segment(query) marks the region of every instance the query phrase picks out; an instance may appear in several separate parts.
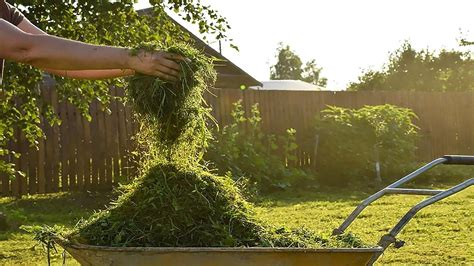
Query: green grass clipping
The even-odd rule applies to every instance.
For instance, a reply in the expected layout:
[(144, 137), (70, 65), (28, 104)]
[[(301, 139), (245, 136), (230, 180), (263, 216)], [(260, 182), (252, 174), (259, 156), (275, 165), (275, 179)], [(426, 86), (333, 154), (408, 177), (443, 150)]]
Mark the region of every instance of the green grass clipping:
[(130, 184), (122, 187), (122, 194), (105, 209), (80, 222), (76, 228), (65, 237), (73, 243), (117, 247), (299, 247), (310, 248), (334, 246), (339, 247), (360, 247), (364, 245), (358, 239), (348, 235), (333, 239), (324, 239), (305, 229), (292, 230), (273, 226), (258, 219), (251, 203), (247, 202), (229, 177), (220, 177), (207, 172), (197, 163), (210, 135), (208, 129), (210, 118), (210, 110), (205, 104), (203, 93), (217, 80), (212, 60), (188, 45), (175, 45), (167, 47), (148, 44), (137, 48), (153, 50), (159, 49), (179, 54), (189, 59), (180, 63), (182, 70), (180, 82), (170, 83), (154, 77), (139, 75), (131, 78), (127, 92), (128, 100), (136, 113), (141, 125), (138, 140), (141, 144), (141, 175)]

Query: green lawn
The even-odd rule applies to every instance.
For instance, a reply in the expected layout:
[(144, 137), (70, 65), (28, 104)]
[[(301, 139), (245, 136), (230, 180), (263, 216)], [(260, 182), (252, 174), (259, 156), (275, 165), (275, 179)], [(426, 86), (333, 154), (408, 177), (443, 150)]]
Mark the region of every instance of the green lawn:
[[(474, 264), (474, 200), (474, 187), (460, 193), (426, 208), (416, 215), (400, 234), (398, 238), (407, 242), (400, 250), (390, 247), (378, 261), (383, 264), (470, 264)], [(361, 193), (338, 193), (330, 194), (326, 193), (316, 194), (288, 195), (279, 195), (271, 199), (267, 199), (259, 204), (259, 213), (266, 219), (278, 224), (284, 224), (290, 226), (305, 226), (322, 234), (329, 235), (349, 214), (358, 203), (369, 195)], [(377, 201), (363, 212), (348, 230), (354, 233), (370, 244), (376, 244), (381, 236), (388, 232), (409, 209), (409, 208), (424, 198), (421, 196), (388, 196)]]
[[(388, 249), (379, 262), (386, 264), (392, 263), (427, 264), (474, 264), (474, 216), (474, 188), (470, 188), (460, 194), (431, 206), (419, 213), (400, 234), (400, 239), (405, 240), (407, 244), (402, 249)], [(292, 226), (304, 226), (327, 236), (350, 213), (355, 205), (368, 195), (362, 192), (354, 193), (347, 191), (335, 192), (303, 193), (281, 193), (259, 201), (257, 210), (260, 216), (277, 224)], [(35, 196), (17, 200), (9, 198), (0, 198), (0, 211), (15, 221), (13, 226), (41, 224), (59, 224), (71, 227), (82, 217), (103, 206), (108, 202), (111, 196), (103, 193), (81, 194), (63, 194), (44, 196)], [(350, 230), (368, 242), (373, 244), (394, 225), (407, 209), (422, 198), (410, 196), (391, 196), (383, 199), (372, 207), (369, 207), (353, 225)], [(46, 257), (40, 246), (36, 246), (31, 236), (18, 230), (12, 230), (7, 232), (0, 232), (0, 265), (45, 265)], [(62, 263), (60, 254), (55, 254), (53, 258), (54, 266)], [(66, 261), (67, 265), (78, 265), (69, 255)]]

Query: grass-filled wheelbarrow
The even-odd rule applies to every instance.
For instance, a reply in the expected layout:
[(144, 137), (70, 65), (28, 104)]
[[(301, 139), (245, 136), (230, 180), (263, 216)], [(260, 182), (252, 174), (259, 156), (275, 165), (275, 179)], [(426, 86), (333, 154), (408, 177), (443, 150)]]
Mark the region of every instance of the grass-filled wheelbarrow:
[(76, 244), (71, 244), (58, 240), (59, 244), (83, 265), (126, 265), (149, 266), (153, 265), (174, 266), (279, 266), (328, 265), (372, 265), (392, 243), (397, 248), (403, 247), (404, 242), (396, 239), (397, 235), (416, 213), (425, 207), (461, 191), (474, 184), (474, 179), (470, 179), (446, 190), (414, 189), (401, 188), (399, 187), (417, 176), (439, 164), (466, 165), (474, 165), (474, 156), (467, 156), (451, 155), (439, 158), (427, 164), (369, 197), (360, 204), (338, 228), (333, 231), (333, 235), (342, 234), (347, 228), (368, 205), (386, 194), (402, 194), (425, 195), (431, 196), (412, 207), (392, 229), (389, 233), (383, 236), (374, 248), (326, 248), (316, 249), (294, 248), (203, 248), (191, 247), (187, 248), (135, 247), (120, 248), (116, 247), (105, 247)]

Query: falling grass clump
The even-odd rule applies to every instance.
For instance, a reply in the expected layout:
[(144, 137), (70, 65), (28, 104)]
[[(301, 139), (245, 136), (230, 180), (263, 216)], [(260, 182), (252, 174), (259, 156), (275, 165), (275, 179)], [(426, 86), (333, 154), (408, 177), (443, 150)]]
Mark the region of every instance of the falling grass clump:
[[(351, 237), (336, 239), (324, 239), (305, 229), (292, 230), (271, 226), (256, 217), (252, 205), (245, 200), (229, 177), (220, 177), (209, 173), (196, 163), (199, 159), (194, 151), (204, 147), (208, 136), (207, 122), (210, 111), (205, 106), (202, 94), (215, 79), (212, 61), (194, 49), (183, 44), (164, 49), (182, 55), (191, 60), (181, 62), (182, 69), (181, 80), (175, 84), (164, 82), (156, 78), (139, 75), (131, 79), (127, 93), (129, 100), (142, 123), (138, 139), (148, 146), (143, 157), (147, 159), (141, 162), (141, 175), (130, 184), (123, 187), (122, 194), (106, 209), (96, 213), (88, 219), (82, 221), (67, 237), (72, 243), (119, 247), (302, 247), (306, 248), (332, 246), (350, 247), (363, 245)], [(170, 152), (162, 158), (164, 149)], [(159, 46), (145, 46), (154, 49)]]
[(136, 48), (149, 51), (153, 51), (158, 49), (184, 56), (186, 60), (177, 62), (181, 65), (181, 77), (178, 82), (164, 81), (158, 78), (141, 74), (136, 75), (130, 79), (127, 89), (127, 98), (136, 112), (149, 126), (152, 126), (155, 132), (155, 139), (152, 141), (160, 141), (166, 145), (171, 146), (177, 142), (179, 138), (185, 136), (187, 132), (192, 131), (195, 139), (204, 140), (209, 135), (206, 123), (210, 116), (209, 109), (205, 107), (205, 102), (203, 98), (203, 94), (209, 87), (213, 85), (216, 79), (216, 73), (213, 67), (213, 59), (208, 57), (187, 45), (182, 44), (178, 45), (174, 45), (166, 48), (151, 44), (146, 44)]

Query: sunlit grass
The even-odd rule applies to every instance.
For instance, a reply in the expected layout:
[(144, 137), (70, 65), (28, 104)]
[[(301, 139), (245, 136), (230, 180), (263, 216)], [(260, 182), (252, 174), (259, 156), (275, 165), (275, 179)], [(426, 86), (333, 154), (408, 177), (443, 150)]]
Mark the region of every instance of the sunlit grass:
[[(472, 241), (474, 237), (474, 189), (470, 188), (452, 197), (424, 209), (409, 223), (398, 237), (407, 243), (402, 249), (389, 248), (379, 262), (385, 264), (449, 264), (453, 265), (474, 263), (474, 245)], [(369, 194), (359, 192), (350, 192), (346, 190), (337, 192), (283, 193), (264, 199), (258, 203), (258, 214), (273, 223), (293, 227), (305, 226), (326, 236), (343, 221), (357, 203)], [(109, 201), (111, 195), (91, 194), (54, 194), (47, 196), (37, 196), (16, 200), (9, 198), (0, 198), (0, 211), (5, 213), (19, 225), (61, 224), (70, 228), (82, 217), (86, 217)], [(370, 244), (376, 243), (381, 236), (386, 233), (411, 206), (419, 201), (423, 197), (405, 196), (391, 196), (382, 199), (373, 206), (368, 208), (349, 229)], [(39, 246), (32, 248), (36, 244), (30, 235), (17, 230), (0, 233), (0, 265), (46, 265), (46, 255)], [(53, 254), (53, 265), (61, 265), (62, 261), (60, 254)], [(68, 265), (78, 265), (69, 255), (66, 261)]]
[[(456, 195), (428, 207), (417, 214), (399, 235), (399, 239), (406, 241), (405, 246), (400, 249), (390, 247), (378, 261), (383, 264), (395, 263), (420, 264), (446, 264), (457, 265), (463, 263), (469, 264), (474, 263), (474, 244), (472, 240), (474, 236), (474, 188), (470, 188)], [(369, 195), (362, 193), (351, 193), (346, 191), (334, 194), (322, 193), (295, 195), (286, 195), (282, 194), (263, 201), (258, 209), (261, 216), (277, 224), (284, 224), (291, 227), (295, 227), (303, 225), (324, 235), (329, 235), (334, 228), (338, 227), (358, 203)], [(411, 207), (424, 197), (418, 196), (390, 196), (381, 199), (364, 211), (348, 230), (360, 237), (367, 243), (376, 244), (382, 235), (388, 232)]]

